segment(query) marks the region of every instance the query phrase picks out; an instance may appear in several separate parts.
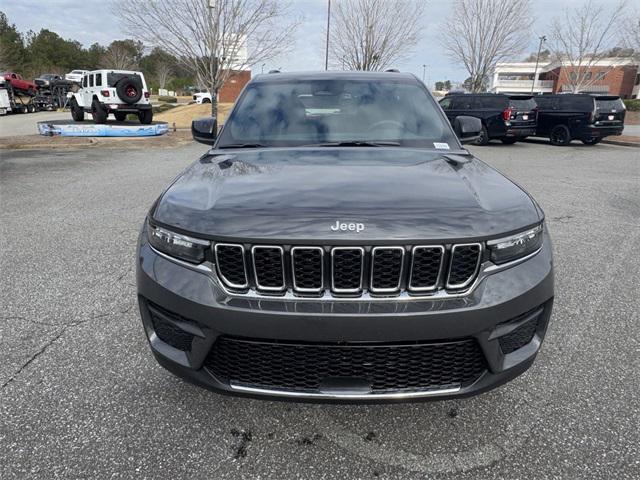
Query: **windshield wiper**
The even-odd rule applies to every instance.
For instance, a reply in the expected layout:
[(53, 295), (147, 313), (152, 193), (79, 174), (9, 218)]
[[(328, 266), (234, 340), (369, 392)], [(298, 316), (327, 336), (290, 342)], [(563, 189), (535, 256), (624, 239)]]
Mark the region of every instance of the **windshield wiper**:
[(329, 142), (316, 144), (305, 145), (305, 146), (320, 147), (369, 147), (392, 146), (400, 146), (400, 142), (386, 141), (367, 141), (354, 140), (350, 141)]
[(221, 149), (242, 148), (258, 148), (265, 147), (267, 146), (262, 144), (256, 143), (243, 143), (241, 144), (232, 144), (222, 145), (217, 148)]

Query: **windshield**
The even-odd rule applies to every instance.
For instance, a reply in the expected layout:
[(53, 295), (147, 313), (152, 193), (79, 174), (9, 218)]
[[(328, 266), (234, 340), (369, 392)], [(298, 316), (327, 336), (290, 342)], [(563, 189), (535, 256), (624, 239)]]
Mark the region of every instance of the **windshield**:
[(351, 80), (311, 80), (284, 82), (255, 83), (249, 85), (239, 100), (220, 137), (218, 147), (223, 148), (236, 145), (293, 146), (348, 142), (375, 143), (395, 143), (405, 146), (432, 148), (457, 148), (457, 142), (447, 122), (443, 119), (435, 102), (418, 84), (411, 81)]

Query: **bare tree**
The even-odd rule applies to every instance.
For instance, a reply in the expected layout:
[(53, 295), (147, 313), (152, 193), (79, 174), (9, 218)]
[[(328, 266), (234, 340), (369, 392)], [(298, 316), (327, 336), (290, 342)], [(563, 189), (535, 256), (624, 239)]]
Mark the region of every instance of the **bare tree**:
[(158, 83), (160, 89), (165, 89), (167, 84), (171, 77), (173, 72), (173, 66), (168, 62), (164, 59), (158, 59), (155, 63), (155, 76)]
[(556, 61), (560, 62), (570, 71), (565, 84), (572, 92), (576, 93), (592, 85), (600, 79), (598, 75), (594, 75), (594, 67), (598, 66), (598, 72), (605, 72), (615, 67), (615, 64), (599, 65), (602, 60), (610, 55), (610, 50), (616, 41), (617, 28), (620, 24), (620, 19), (627, 2), (623, 0), (610, 10), (589, 0), (586, 5), (582, 5), (574, 9), (565, 9), (562, 15), (554, 19), (551, 25), (550, 36), (550, 46)]
[(291, 44), (291, 37), (298, 24), (296, 19), (288, 18), (289, 4), (286, 0), (118, 0), (118, 15), (133, 36), (161, 48), (175, 57), (191, 71), (195, 76), (212, 94), (211, 110), (212, 116), (217, 117), (217, 93), (234, 72), (271, 59), (285, 52)]
[(382, 70), (407, 57), (420, 38), (421, 21), (426, 1), (422, 0), (340, 0), (334, 7), (331, 14), (330, 47), (333, 64), (354, 70)]
[(102, 57), (101, 61), (102, 67), (120, 70), (134, 70), (138, 68), (138, 63), (142, 57), (143, 49), (143, 43), (128, 39), (126, 40), (117, 40), (112, 42), (106, 50)]
[(633, 53), (636, 58), (640, 59), (640, 10), (635, 10), (624, 22), (622, 32), (622, 43), (626, 48), (633, 49)]
[(496, 63), (512, 58), (522, 53), (528, 45), (531, 38), (530, 30), (533, 20), (530, 7), (531, 0), (455, 0), (451, 8), (452, 14), (448, 21), (443, 24), (441, 42), (444, 49), (454, 61), (463, 64), (470, 77), (469, 86), (474, 93), (483, 90), (487, 80)]

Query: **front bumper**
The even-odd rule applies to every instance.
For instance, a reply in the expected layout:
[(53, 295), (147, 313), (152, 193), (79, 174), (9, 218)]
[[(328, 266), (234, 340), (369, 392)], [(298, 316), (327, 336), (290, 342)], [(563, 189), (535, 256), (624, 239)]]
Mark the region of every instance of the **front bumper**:
[[(175, 374), (199, 385), (224, 393), (253, 396), (318, 401), (374, 401), (445, 398), (473, 395), (496, 387), (523, 373), (532, 363), (542, 343), (551, 314), (553, 301), (553, 270), (550, 238), (546, 236), (542, 249), (530, 259), (512, 267), (486, 276), (468, 296), (446, 299), (422, 298), (352, 299), (325, 299), (242, 296), (227, 293), (213, 274), (181, 265), (158, 253), (149, 246), (143, 230), (138, 248), (137, 281), (141, 317), (153, 353), (160, 364)], [(241, 339), (262, 342), (341, 346), (358, 344), (383, 345), (412, 342), (452, 342), (473, 339), (481, 350), (486, 369), (471, 382), (434, 389), (377, 393), (356, 382), (351, 386), (348, 382), (312, 392), (252, 385), (214, 376), (210, 367), (212, 348), (217, 339)], [(500, 338), (516, 330), (527, 319), (522, 315), (536, 311), (537, 324), (531, 338), (518, 348), (505, 354)], [(165, 335), (155, 332), (151, 309), (169, 314), (170, 327), (187, 333), (188, 345), (173, 346), (161, 339)]]

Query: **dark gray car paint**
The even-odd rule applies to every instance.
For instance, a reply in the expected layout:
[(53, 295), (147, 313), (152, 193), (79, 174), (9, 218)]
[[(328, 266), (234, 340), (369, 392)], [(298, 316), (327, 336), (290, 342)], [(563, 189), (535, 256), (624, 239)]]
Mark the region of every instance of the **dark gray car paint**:
[[(443, 153), (421, 149), (383, 147), (353, 148), (289, 148), (231, 151), (213, 150), (186, 170), (165, 192), (153, 211), (153, 219), (162, 224), (203, 237), (254, 239), (293, 242), (356, 241), (449, 240), (491, 237), (525, 228), (542, 220), (529, 196), (516, 185), (486, 164), (470, 156), (463, 162), (450, 162)], [(365, 223), (365, 230), (359, 233), (347, 231), (332, 232), (329, 227), (337, 221)]]

